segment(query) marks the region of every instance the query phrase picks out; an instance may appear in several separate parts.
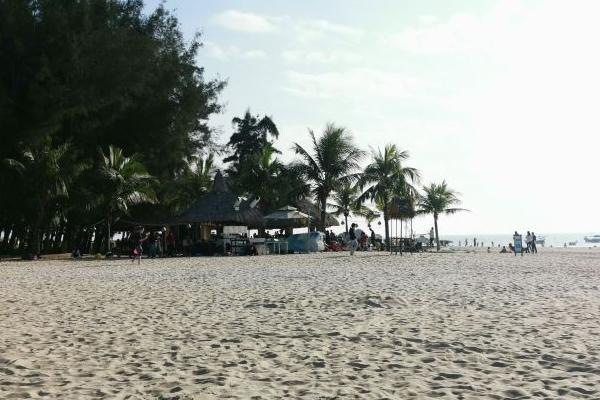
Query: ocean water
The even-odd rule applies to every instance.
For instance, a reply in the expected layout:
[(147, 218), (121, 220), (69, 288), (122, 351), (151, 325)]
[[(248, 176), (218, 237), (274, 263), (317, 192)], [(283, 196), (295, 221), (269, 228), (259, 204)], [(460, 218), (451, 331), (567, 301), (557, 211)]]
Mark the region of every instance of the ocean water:
[[(478, 247), (482, 242), (485, 247), (491, 246), (493, 241), (495, 248), (498, 244), (506, 246), (513, 241), (511, 232), (506, 234), (476, 234), (454, 235), (440, 235), (440, 240), (451, 240), (454, 246), (459, 246), (459, 240), (462, 247), (466, 238), (469, 247), (473, 247), (473, 239), (477, 237)], [(536, 233), (537, 238), (545, 237), (545, 247), (563, 247), (566, 243), (568, 246), (570, 242), (576, 242), (575, 247), (600, 247), (600, 243), (586, 243), (583, 237), (593, 235), (599, 233), (542, 233)], [(526, 232), (519, 232), (523, 237), (524, 241)]]

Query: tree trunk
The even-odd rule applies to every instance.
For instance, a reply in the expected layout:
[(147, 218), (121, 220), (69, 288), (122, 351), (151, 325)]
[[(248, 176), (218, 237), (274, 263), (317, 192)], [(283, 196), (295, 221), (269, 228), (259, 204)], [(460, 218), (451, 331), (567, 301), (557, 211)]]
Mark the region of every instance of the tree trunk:
[(434, 220), (435, 234), (437, 250), (438, 252), (440, 249), (440, 244), (438, 230), (438, 215), (435, 211), (434, 213)]
[(3, 229), (4, 234), (1, 246), (0, 247), (0, 252), (3, 253), (7, 253), (8, 255), (9, 248), (8, 248), (10, 237), (13, 231), (12, 230), (12, 226), (10, 225)]
[(321, 204), (321, 212), (320, 225), (321, 232), (325, 232), (326, 222), (326, 212), (327, 198), (323, 198)]
[(16, 248), (19, 233), (22, 228), (21, 226), (17, 225), (13, 225), (12, 228), (10, 239), (9, 239), (7, 247), (7, 251), (11, 254), (13, 254)]
[(29, 246), (28, 246), (32, 256), (36, 257), (40, 255), (40, 250), (41, 246), (40, 239), (40, 228), (36, 222), (36, 225), (32, 227), (31, 237), (30, 241), (31, 245)]
[(31, 229), (31, 234), (30, 245), (27, 247), (34, 257), (39, 257), (41, 250), (41, 227), (43, 215), (43, 211), (40, 211), (40, 215), (36, 219)]
[(108, 255), (110, 252), (111, 251), (110, 246), (110, 239), (111, 235), (110, 222), (111, 216), (110, 218), (110, 214), (111, 213), (107, 214), (107, 223), (106, 242), (107, 240), (106, 246), (107, 250), (106, 254)]
[(385, 234), (385, 238), (386, 242), (387, 250), (391, 252), (391, 245), (389, 233), (388, 219), (387, 208), (387, 204), (384, 204), (384, 208), (383, 212), (384, 214)]
[(345, 221), (345, 225), (346, 235), (348, 235), (348, 230), (349, 232), (348, 225), (348, 214), (346, 213), (344, 213)]

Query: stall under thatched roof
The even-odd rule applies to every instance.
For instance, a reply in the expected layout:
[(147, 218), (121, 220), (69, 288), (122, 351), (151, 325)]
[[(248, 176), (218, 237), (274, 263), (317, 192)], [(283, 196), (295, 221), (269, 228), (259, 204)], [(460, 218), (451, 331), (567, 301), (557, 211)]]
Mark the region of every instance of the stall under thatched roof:
[(278, 228), (292, 228), (307, 227), (309, 218), (308, 214), (301, 212), (297, 208), (290, 206), (285, 206), (270, 213), (264, 217), (265, 224), (265, 228), (269, 229)]
[[(311, 216), (311, 225), (320, 225), (320, 211), (319, 207), (310, 201), (305, 199), (295, 201), (295, 206), (302, 212)], [(339, 222), (331, 213), (327, 213), (326, 218), (326, 227), (336, 226), (340, 226)]]
[(224, 178), (220, 171), (217, 171), (211, 191), (196, 201), (189, 209), (185, 211), (176, 218), (178, 223), (186, 224), (191, 223), (206, 223), (218, 225), (239, 225), (254, 228), (262, 226), (263, 222), (263, 216), (260, 210), (256, 206), (257, 201), (253, 201), (241, 198), (230, 191)]

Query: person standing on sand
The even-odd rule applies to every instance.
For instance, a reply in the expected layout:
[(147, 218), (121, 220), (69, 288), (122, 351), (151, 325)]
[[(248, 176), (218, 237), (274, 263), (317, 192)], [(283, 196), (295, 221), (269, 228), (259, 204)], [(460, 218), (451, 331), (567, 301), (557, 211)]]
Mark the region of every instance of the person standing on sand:
[(371, 236), (370, 234), (371, 245), (373, 248), (374, 249), (375, 249), (376, 243), (376, 235), (374, 231), (371, 226), (369, 226), (370, 232)]
[(532, 236), (530, 232), (528, 230), (525, 238), (527, 246), (528, 253), (529, 252), (531, 251), (531, 246)]
[(531, 251), (533, 254), (537, 254), (537, 249), (536, 242), (537, 238), (534, 232), (531, 232), (532, 239), (531, 244)]
[(133, 250), (133, 254), (132, 263), (134, 262), (137, 257), (139, 266), (141, 263), (142, 256), (143, 250), (143, 244), (149, 236), (149, 235), (144, 236), (143, 234), (143, 230), (139, 233), (139, 237), (136, 242)]
[(434, 230), (433, 226), (430, 230), (429, 235), (429, 246), (432, 247), (433, 247), (434, 241)]
[(473, 241), (473, 246), (476, 247), (477, 247), (477, 238), (474, 238)]
[(349, 231), (350, 249), (350, 255), (354, 255), (354, 253), (358, 245), (358, 243), (356, 237), (355, 228), (356, 224), (352, 223)]

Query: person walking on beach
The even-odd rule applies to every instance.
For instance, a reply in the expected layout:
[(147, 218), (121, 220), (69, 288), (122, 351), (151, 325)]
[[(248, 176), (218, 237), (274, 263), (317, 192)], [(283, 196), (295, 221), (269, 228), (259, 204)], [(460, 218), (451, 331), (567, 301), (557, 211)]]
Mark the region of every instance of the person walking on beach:
[(355, 252), (358, 245), (358, 244), (355, 231), (356, 224), (352, 223), (349, 231), (350, 249), (350, 255), (354, 255), (354, 251)]
[(473, 241), (473, 246), (476, 247), (477, 247), (477, 238), (474, 238)]
[(134, 262), (137, 257), (138, 261), (138, 265), (142, 264), (141, 263), (142, 256), (143, 250), (143, 244), (149, 236), (149, 235), (144, 236), (143, 233), (143, 228), (136, 236), (132, 253), (133, 254), (132, 263)]
[(370, 239), (372, 248), (375, 249), (376, 245), (376, 235), (374, 231), (371, 226), (369, 226), (370, 232)]
[(429, 246), (432, 247), (433, 247), (434, 241), (434, 230), (433, 226), (430, 230), (429, 235)]
[(531, 232), (532, 239), (531, 246), (531, 251), (533, 254), (537, 254), (537, 249), (536, 242), (537, 238), (534, 232)]
[(530, 252), (531, 250), (531, 246), (532, 236), (530, 232), (528, 230), (527, 233), (525, 240), (526, 240), (527, 250), (527, 252)]

